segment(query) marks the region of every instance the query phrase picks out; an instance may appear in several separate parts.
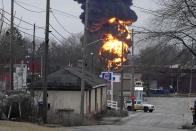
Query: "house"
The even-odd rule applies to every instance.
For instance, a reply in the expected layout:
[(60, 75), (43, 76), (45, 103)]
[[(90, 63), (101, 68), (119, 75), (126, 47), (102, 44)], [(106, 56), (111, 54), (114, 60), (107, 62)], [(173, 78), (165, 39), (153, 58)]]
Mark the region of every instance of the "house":
[[(68, 67), (51, 74), (48, 77), (48, 107), (50, 111), (54, 111), (55, 112), (59, 110), (70, 109), (74, 111), (74, 113), (79, 114), (80, 112), (81, 91), (81, 78), (82, 76), (81, 69), (72, 67)], [(93, 74), (89, 72), (85, 71), (85, 84), (84, 105), (84, 111), (85, 115), (91, 115), (100, 111), (105, 107), (106, 103), (106, 81)], [(42, 83), (43, 82), (39, 81), (34, 84), (34, 90), (35, 98), (38, 100), (42, 100), (43, 96), (42, 89)]]

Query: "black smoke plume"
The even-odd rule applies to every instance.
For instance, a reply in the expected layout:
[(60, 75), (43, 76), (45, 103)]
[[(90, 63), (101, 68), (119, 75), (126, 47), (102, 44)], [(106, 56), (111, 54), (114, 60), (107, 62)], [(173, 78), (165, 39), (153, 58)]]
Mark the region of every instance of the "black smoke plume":
[[(127, 21), (131, 21), (135, 22), (137, 20), (137, 16), (135, 12), (129, 8), (132, 6), (132, 0), (89, 0), (89, 6), (88, 28), (89, 28), (91, 32), (95, 32), (101, 29), (106, 22), (107, 24), (108, 19), (115, 17), (121, 20)], [(81, 7), (84, 11), (80, 16), (81, 19), (84, 24), (85, 18), (85, 6), (86, 0), (74, 0), (81, 4), (82, 4)]]

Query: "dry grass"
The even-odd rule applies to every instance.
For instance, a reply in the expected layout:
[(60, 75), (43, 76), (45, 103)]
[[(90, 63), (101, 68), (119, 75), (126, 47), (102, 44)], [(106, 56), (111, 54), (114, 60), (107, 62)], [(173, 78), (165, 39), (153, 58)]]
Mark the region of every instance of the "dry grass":
[(1, 121), (0, 122), (0, 131), (64, 131), (66, 130), (51, 128), (45, 127), (29, 123), (19, 122), (2, 121)]

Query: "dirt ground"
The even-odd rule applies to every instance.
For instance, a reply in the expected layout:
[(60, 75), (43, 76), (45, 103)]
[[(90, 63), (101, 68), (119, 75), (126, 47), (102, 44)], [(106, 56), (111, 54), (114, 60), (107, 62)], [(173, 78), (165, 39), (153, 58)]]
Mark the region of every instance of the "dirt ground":
[(0, 131), (65, 131), (65, 130), (53, 128), (50, 128), (37, 125), (29, 123), (19, 122), (4, 121), (0, 121)]

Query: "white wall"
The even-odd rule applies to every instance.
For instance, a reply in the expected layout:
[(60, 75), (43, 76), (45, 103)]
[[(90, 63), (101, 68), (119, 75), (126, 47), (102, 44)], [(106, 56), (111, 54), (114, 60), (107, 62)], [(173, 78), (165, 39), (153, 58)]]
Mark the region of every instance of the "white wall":
[[(80, 91), (50, 91), (49, 89), (48, 94), (48, 102), (50, 105), (50, 110), (53, 111), (57, 111), (55, 110), (60, 109), (69, 108), (74, 109), (75, 114), (76, 113), (80, 113), (80, 100), (81, 94), (80, 96)], [(89, 99), (89, 91), (85, 91), (84, 102), (84, 113), (86, 114), (88, 113)], [(95, 89), (92, 89), (91, 92), (91, 113), (95, 113)], [(101, 107), (101, 89), (99, 88), (97, 88), (97, 95), (98, 111), (100, 111)], [(43, 94), (42, 96), (42, 91), (35, 91), (35, 98), (39, 99), (37, 100), (42, 100)], [(106, 105), (106, 88), (103, 88), (102, 105)]]
[(93, 90), (95, 89), (91, 90), (91, 113), (95, 112), (95, 90)]
[[(80, 91), (48, 91), (48, 103), (50, 103), (50, 107), (52, 111), (57, 111), (55, 110), (60, 109), (69, 108), (74, 109), (75, 114), (76, 113), (80, 113)], [(42, 101), (42, 93), (40, 91), (36, 91), (35, 93), (35, 97), (41, 99)]]

